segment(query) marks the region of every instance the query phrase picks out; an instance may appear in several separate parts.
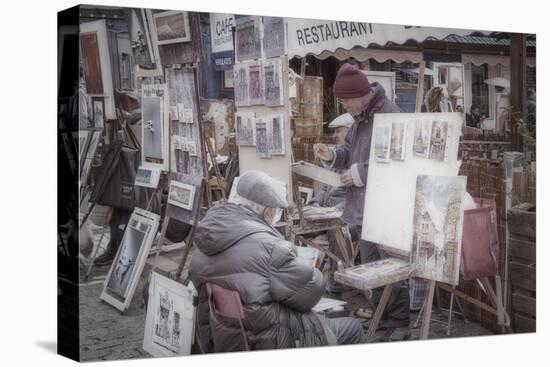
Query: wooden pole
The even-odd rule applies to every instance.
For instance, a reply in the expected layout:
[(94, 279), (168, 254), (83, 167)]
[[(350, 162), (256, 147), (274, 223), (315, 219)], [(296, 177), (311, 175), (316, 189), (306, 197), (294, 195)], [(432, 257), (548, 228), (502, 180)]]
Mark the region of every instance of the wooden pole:
[(419, 65), (419, 69), (418, 80), (416, 96), (415, 111), (416, 112), (421, 112), (421, 108), (424, 91), (424, 85), (425, 65), (425, 61), (421, 61)]
[[(367, 342), (372, 341), (381, 318), (388, 302), (394, 285), (394, 283), (389, 283), (391, 284), (386, 285), (372, 320), (368, 330), (366, 338)], [(433, 292), (432, 295), (433, 298)]]
[(424, 308), (423, 320), (420, 335), (420, 339), (428, 339), (431, 318), (433, 299), (434, 298), (435, 282), (434, 280), (429, 280), (429, 289)]

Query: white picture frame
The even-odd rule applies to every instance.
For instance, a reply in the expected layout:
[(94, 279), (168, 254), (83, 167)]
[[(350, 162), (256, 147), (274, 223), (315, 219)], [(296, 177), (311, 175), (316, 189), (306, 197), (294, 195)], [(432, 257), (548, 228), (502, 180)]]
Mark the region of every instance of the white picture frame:
[(157, 45), (162, 45), (187, 42), (191, 42), (191, 37), (188, 12), (182, 11), (164, 11), (166, 12), (153, 13), (153, 17), (156, 41)]
[(180, 182), (171, 179), (170, 183), (168, 195), (168, 203), (179, 207), (184, 209), (191, 210), (193, 209), (194, 198), (195, 194), (195, 186), (181, 182)]
[(153, 241), (157, 232), (160, 220), (160, 215), (139, 208), (135, 208), (126, 227), (121, 243), (105, 280), (100, 299), (110, 304), (121, 312), (125, 312), (128, 308), (131, 302), (139, 281)]
[(161, 171), (157, 169), (153, 168), (146, 167), (140, 166), (137, 171), (134, 185), (138, 186), (150, 188), (157, 188), (158, 186)]
[(191, 355), (191, 346), (193, 342), (196, 318), (196, 309), (193, 305), (193, 299), (197, 294), (192, 282), (187, 286), (154, 272), (149, 287), (149, 293), (143, 343), (143, 349), (155, 357), (165, 357)]
[(141, 138), (142, 155), (141, 153), (141, 165), (145, 167), (154, 168), (167, 171), (169, 166), (169, 111), (170, 111), (166, 84), (143, 84), (142, 89), (141, 103), (142, 109)]

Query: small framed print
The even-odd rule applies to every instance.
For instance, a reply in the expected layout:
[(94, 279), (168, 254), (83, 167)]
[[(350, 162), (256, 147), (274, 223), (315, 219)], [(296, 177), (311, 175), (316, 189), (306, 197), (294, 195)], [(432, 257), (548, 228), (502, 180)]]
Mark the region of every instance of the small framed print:
[(191, 38), (188, 13), (183, 11), (167, 11), (153, 14), (154, 21), (157, 35), (157, 44), (161, 45), (186, 42), (190, 42)]
[(222, 73), (222, 83), (223, 89), (234, 89), (233, 70), (231, 69), (228, 70), (224, 70)]
[(195, 186), (181, 182), (171, 180), (168, 197), (168, 203), (188, 210), (192, 210), (195, 193)]
[(102, 97), (92, 97), (92, 105), (93, 113), (92, 118), (93, 116), (94, 127), (99, 128), (104, 128), (105, 124), (106, 117), (105, 116), (105, 107), (104, 98)]

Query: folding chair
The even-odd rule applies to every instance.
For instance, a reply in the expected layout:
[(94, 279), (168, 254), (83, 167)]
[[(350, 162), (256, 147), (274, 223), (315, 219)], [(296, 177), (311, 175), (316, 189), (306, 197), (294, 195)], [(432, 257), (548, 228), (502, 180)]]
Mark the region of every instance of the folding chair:
[(244, 312), (239, 294), (237, 291), (232, 291), (211, 283), (206, 283), (210, 312), (229, 318), (236, 319), (239, 321), (241, 332), (245, 346), (245, 350), (249, 351), (250, 349), (243, 323), (245, 317)]

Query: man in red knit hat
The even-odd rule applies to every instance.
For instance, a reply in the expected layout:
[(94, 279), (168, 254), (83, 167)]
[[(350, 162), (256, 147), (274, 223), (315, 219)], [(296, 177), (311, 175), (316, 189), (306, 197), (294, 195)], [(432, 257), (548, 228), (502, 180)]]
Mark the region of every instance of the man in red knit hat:
[[(334, 149), (322, 144), (316, 144), (314, 149), (316, 154), (325, 166), (347, 170), (341, 177), (342, 182), (348, 187), (345, 199), (345, 206), (342, 218), (348, 225), (352, 233), (356, 238), (360, 238), (362, 228), (365, 193), (365, 186), (367, 182), (370, 150), (373, 131), (373, 119), (375, 113), (396, 113), (401, 112), (399, 108), (387, 98), (383, 87), (378, 83), (370, 84), (366, 75), (354, 65), (346, 63), (339, 68), (333, 88), (334, 93), (346, 111), (352, 115), (355, 121), (347, 133), (344, 146)], [(401, 286), (394, 290), (380, 327), (404, 327), (409, 325), (409, 302), (408, 287), (406, 282), (402, 282)], [(376, 244), (361, 240), (360, 245), (361, 262), (365, 263), (379, 260), (382, 256)], [(374, 302), (378, 303), (381, 293), (381, 288), (373, 291)]]

